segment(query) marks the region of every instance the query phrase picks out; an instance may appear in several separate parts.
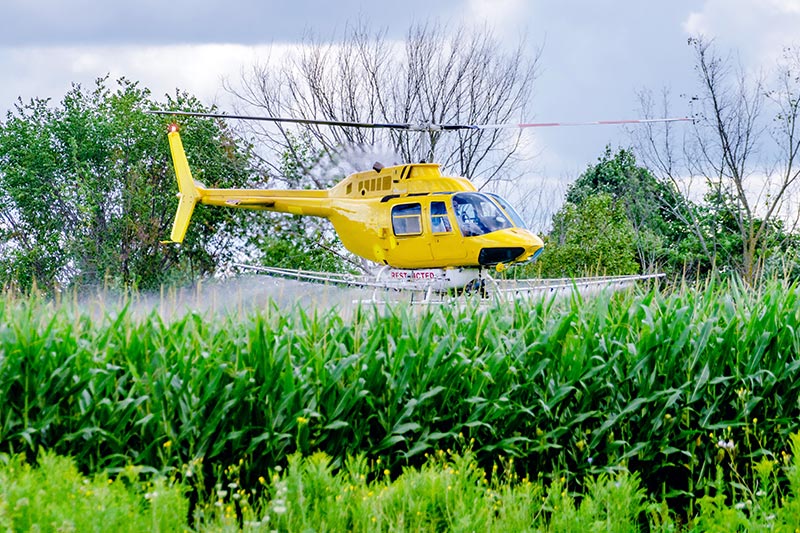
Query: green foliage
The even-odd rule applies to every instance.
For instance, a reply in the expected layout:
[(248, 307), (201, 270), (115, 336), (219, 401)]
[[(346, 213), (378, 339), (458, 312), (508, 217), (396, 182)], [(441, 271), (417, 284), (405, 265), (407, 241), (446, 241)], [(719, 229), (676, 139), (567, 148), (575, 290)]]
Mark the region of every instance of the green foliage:
[[(352, 255), (344, 249), (330, 222), (323, 219), (305, 216), (268, 213), (259, 213), (254, 215), (247, 232), (249, 245), (259, 252), (261, 265), (292, 269), (335, 272), (344, 272), (353, 270), (353, 262)], [(331, 179), (321, 182), (310, 177), (309, 171), (320, 158), (322, 152), (308, 135), (297, 138), (287, 133), (288, 148), (283, 154), (279, 171), (281, 179), (287, 187), (295, 189), (319, 188), (331, 185)]]
[[(658, 181), (649, 170), (638, 165), (632, 152), (623, 148), (613, 154), (608, 146), (597, 164), (591, 166), (570, 186), (566, 198), (567, 204), (581, 205), (596, 195), (610, 195), (614, 202), (620, 204), (632, 228), (629, 241), (635, 248), (636, 261), (642, 271), (660, 271), (673, 278), (701, 276), (724, 271), (738, 271), (742, 266), (743, 240), (732, 213), (733, 202), (722, 196), (709, 193), (701, 204), (682, 197), (672, 184)], [(771, 254), (762, 251), (759, 256), (766, 257)]]
[(673, 188), (656, 180), (649, 170), (638, 165), (632, 151), (620, 148), (614, 155), (608, 145), (603, 155), (595, 165), (590, 165), (587, 169), (569, 188), (566, 197), (566, 201), (579, 205), (589, 197), (598, 194), (608, 194), (616, 201), (622, 204), (626, 216), (634, 229), (634, 242), (637, 252), (637, 259), (642, 270), (648, 270), (663, 260), (665, 240), (668, 230), (668, 225), (673, 219), (669, 210), (665, 207), (676, 200), (677, 195)]
[(659, 220), (653, 220), (653, 215), (660, 214), (659, 196), (663, 197), (667, 194), (663, 185), (659, 183), (647, 169), (638, 165), (632, 152), (621, 148), (613, 155), (611, 149), (608, 145), (596, 165), (590, 165), (587, 170), (569, 187), (565, 201), (580, 205), (587, 197), (602, 193), (610, 194), (614, 200), (623, 200), (632, 218), (643, 222), (649, 220), (651, 224), (656, 224)]
[[(35, 99), (28, 104), (19, 103), (0, 128), (0, 186), (2, 229), (6, 241), (0, 249), (0, 284), (29, 289), (35, 281), (41, 287), (96, 284), (149, 288), (170, 280), (212, 273), (222, 253), (209, 243), (225, 225), (232, 229), (237, 218), (221, 210), (199, 210), (186, 243), (180, 248), (166, 248), (160, 243), (169, 233), (176, 206), (175, 197), (176, 186), (167, 144), (166, 119), (144, 113), (146, 109), (180, 108), (195, 111), (205, 110), (196, 99), (181, 92), (162, 105), (151, 100), (149, 91), (125, 79), (118, 80), (116, 90), (110, 89), (107, 78), (100, 78), (91, 91), (74, 85), (58, 106), (51, 106), (48, 100)], [(240, 186), (246, 181), (245, 160), (223, 126), (211, 120), (183, 120), (184, 143), (197, 178), (215, 185)]]
[[(764, 233), (753, 250), (748, 250), (746, 246), (748, 239), (737, 221), (741, 219), (739, 202), (730, 193), (726, 193), (719, 184), (711, 184), (711, 189), (699, 203), (683, 197), (672, 184), (658, 181), (649, 170), (638, 165), (632, 152), (622, 149), (613, 154), (608, 146), (597, 164), (590, 166), (569, 188), (565, 201), (580, 206), (594, 196), (607, 194), (623, 206), (625, 214), (633, 229), (632, 242), (636, 251), (636, 259), (642, 271), (660, 271), (673, 278), (715, 275), (721, 273), (742, 273), (746, 279), (753, 280), (751, 273), (745, 273), (745, 255), (751, 255), (759, 275), (792, 278), (796, 269), (796, 255), (793, 251), (794, 239), (785, 233), (780, 220), (770, 220)], [(764, 222), (754, 216), (750, 221), (754, 231), (758, 231)], [(559, 238), (558, 222), (554, 221), (554, 237)]]
[(353, 266), (346, 263), (344, 258), (346, 253), (329, 224), (322, 224), (318, 221), (310, 221), (308, 217), (296, 215), (273, 215), (267, 219), (269, 225), (268, 233), (263, 234), (255, 241), (262, 255), (260, 260), (262, 265), (285, 268), (329, 272), (345, 272), (353, 270)]
[(591, 165), (568, 189), (565, 206), (553, 217), (553, 229), (547, 239), (545, 252), (540, 261), (542, 275), (555, 277), (597, 274), (629, 274), (641, 271), (663, 270), (664, 264), (668, 267), (674, 266), (669, 250), (673, 243), (682, 242), (685, 232), (678, 234), (675, 229), (686, 229), (675, 220), (667, 206), (676, 200), (677, 195), (673, 188), (657, 181), (647, 169), (638, 165), (632, 152), (623, 148), (612, 154), (610, 147), (606, 147), (604, 154), (595, 165)]
[(639, 268), (636, 259), (635, 234), (632, 225), (626, 216), (622, 203), (614, 201), (611, 195), (602, 193), (586, 197), (579, 205), (568, 203), (554, 216), (554, 228), (545, 243), (545, 252), (539, 260), (538, 267), (544, 277), (576, 277), (588, 275), (620, 275), (637, 273)]
[(400, 306), (377, 310), (360, 309), (345, 321), (338, 310), (315, 314), (271, 308), (248, 316), (209, 317), (192, 314), (167, 322), (155, 315), (139, 321), (124, 309), (93, 318), (66, 305), (54, 306), (31, 300), (0, 300), (0, 396), (5, 400), (0, 425), (0, 451), (37, 457), (40, 447), (73, 457), (87, 472), (136, 464), (160, 471), (198, 469), (206, 480), (214, 480), (213, 463), (245, 461), (239, 472), (240, 485), (248, 485), (296, 452), (326, 452), (339, 467), (348, 457), (363, 454), (397, 476), (403, 467), (423, 465), (426, 454), (467, 442), (484, 467), (500, 456), (516, 458), (509, 470), (532, 479), (556, 469), (571, 479), (627, 470), (637, 473), (647, 494), (684, 513), (708, 491), (752, 481), (781, 487), (783, 476), (769, 477), (761, 459), (781, 463), (790, 434), (798, 430), (800, 385), (798, 290), (774, 284), (758, 291), (734, 284), (666, 295), (655, 292), (599, 296), (590, 300), (536, 300), (477, 311), (468, 306), (415, 310)]
[[(699, 225), (713, 245), (714, 263), (719, 271), (731, 271), (739, 273), (751, 282), (759, 278), (779, 277), (786, 279), (796, 280), (796, 256), (797, 236), (786, 232), (783, 221), (778, 218), (773, 218), (766, 222), (755, 216), (749, 216), (748, 225), (755, 233), (763, 228), (763, 233), (759, 239), (751, 241), (749, 236), (743, 236), (740, 224), (742, 215), (739, 211), (741, 207), (731, 194), (721, 190), (718, 188), (705, 195), (703, 204), (695, 207)], [(745, 254), (750, 256), (755, 272), (745, 272), (746, 267)], [(746, 249), (748, 241), (755, 246), (752, 250)]]
[[(373, 478), (372, 467), (361, 457), (349, 457), (343, 468), (336, 469), (328, 456), (319, 452), (308, 457), (290, 456), (288, 469), (265, 472), (253, 487), (241, 487), (235, 476), (235, 468), (228, 470), (230, 482), (220, 484), (191, 511), (195, 530), (204, 531), (501, 531), (545, 531), (573, 531), (582, 526), (603, 525), (605, 531), (636, 531), (641, 496), (634, 477), (625, 475), (603, 476), (592, 482), (588, 497), (577, 510), (572, 500), (558, 509), (547, 509), (548, 504), (565, 500), (559, 482), (546, 490), (541, 483), (496, 476), (489, 480), (470, 451), (460, 455), (439, 451), (419, 469), (408, 469), (394, 479), (385, 472)], [(189, 507), (180, 485), (157, 476), (150, 482), (140, 482), (136, 467), (127, 467), (115, 480), (102, 473), (90, 479), (80, 475), (71, 460), (44, 453), (37, 467), (32, 467), (17, 456), (0, 466), (0, 526), (16, 531), (45, 530), (94, 531), (186, 531)]]
[(20, 455), (0, 461), (0, 527), (9, 531), (71, 531), (92, 532), (112, 531), (125, 532), (158, 531), (180, 531), (185, 527), (188, 510), (188, 504), (181, 487), (157, 478), (150, 482), (141, 482), (136, 468), (130, 467), (115, 479), (102, 472), (88, 479), (81, 475), (71, 460), (48, 453), (40, 454), (38, 465), (32, 468)]
[[(374, 476), (374, 470), (381, 465), (370, 465), (362, 458), (349, 458), (337, 473), (328, 456), (318, 453), (306, 458), (291, 457), (287, 473), (272, 476), (269, 503), (262, 524), (279, 530), (300, 531), (311, 529), (330, 531), (559, 531), (584, 525), (571, 514), (575, 508), (547, 509), (547, 504), (560, 494), (562, 488), (558, 483), (547, 489), (540, 483), (509, 476), (487, 476), (470, 451), (460, 455), (438, 450), (418, 469), (406, 469), (393, 480), (386, 470)], [(627, 494), (619, 493), (616, 506), (633, 510), (613, 517), (625, 520), (614, 525), (622, 532), (636, 526), (636, 503), (626, 498)], [(581, 518), (598, 524), (607, 514), (604, 509), (582, 506)], [(607, 486), (617, 482), (619, 475), (612, 479), (602, 479), (597, 484), (598, 490), (609, 490)]]
[[(609, 194), (614, 202), (620, 204), (633, 230), (629, 238), (635, 250), (636, 260), (641, 271), (660, 271), (671, 274), (682, 269), (687, 261), (693, 261), (702, 256), (695, 248), (685, 246), (687, 236), (691, 237), (690, 230), (681, 220), (675, 217), (674, 205), (684, 201), (672, 185), (658, 181), (648, 169), (638, 165), (632, 151), (620, 149), (614, 154), (608, 146), (605, 152), (595, 165), (591, 165), (568, 189), (566, 201), (579, 206), (595, 195)], [(682, 247), (683, 255), (678, 258), (673, 250), (677, 246)]]
[[(0, 527), (11, 530), (138, 531), (198, 531), (511, 531), (577, 531), (596, 530), (612, 532), (741, 531), (764, 531), (793, 532), (800, 521), (797, 475), (800, 465), (800, 433), (791, 435), (792, 454), (785, 467), (791, 486), (782, 498), (775, 474), (775, 464), (763, 468), (757, 479), (726, 486), (719, 475), (716, 495), (701, 497), (699, 514), (688, 516), (683, 529), (665, 504), (646, 497), (636, 473), (622, 472), (572, 479), (553, 471), (549, 487), (542, 476), (535, 480), (519, 479), (513, 472), (513, 460), (495, 463), (489, 475), (469, 449), (459, 453), (435, 451), (419, 469), (408, 468), (394, 477), (379, 461), (367, 461), (362, 455), (347, 457), (340, 468), (324, 453), (290, 456), (286, 470), (279, 466), (263, 471), (253, 485), (242, 485), (241, 471), (246, 465), (242, 462), (226, 467), (220, 481), (191, 508), (185, 494), (190, 484), (161, 476), (143, 476), (140, 468), (128, 465), (114, 478), (102, 473), (87, 478), (79, 474), (71, 460), (48, 453), (41, 454), (38, 465), (32, 467), (19, 456), (0, 456)], [(747, 500), (736, 500), (737, 493), (747, 493)], [(578, 492), (573, 483), (584, 485)]]
[(549, 494), (548, 506), (553, 510), (552, 531), (583, 531), (596, 529), (607, 532), (634, 533), (640, 530), (638, 521), (640, 514), (644, 512), (646, 496), (640, 485), (636, 475), (630, 475), (626, 472), (621, 472), (614, 475), (602, 474), (595, 478), (589, 478), (586, 483), (586, 490), (579, 504), (576, 503), (574, 495), (563, 489), (560, 481), (553, 484)]
[[(735, 469), (735, 465), (723, 465), (728, 462), (724, 460), (717, 467), (717, 476), (712, 488), (699, 501), (699, 513), (695, 521), (697, 528), (702, 531), (723, 533), (729, 531), (765, 532), (770, 531), (794, 532), (800, 522), (800, 485), (797, 478), (800, 467), (800, 433), (794, 433), (790, 436), (791, 456), (784, 452), (781, 462), (764, 455), (759, 459), (753, 458), (753, 478), (747, 479), (738, 476), (732, 481), (727, 481), (728, 476), (725, 472), (725, 466)], [(725, 450), (725, 459), (729, 459), (737, 453), (734, 447)], [(784, 492), (781, 486), (786, 481), (779, 469), (783, 469), (788, 480), (788, 491)]]

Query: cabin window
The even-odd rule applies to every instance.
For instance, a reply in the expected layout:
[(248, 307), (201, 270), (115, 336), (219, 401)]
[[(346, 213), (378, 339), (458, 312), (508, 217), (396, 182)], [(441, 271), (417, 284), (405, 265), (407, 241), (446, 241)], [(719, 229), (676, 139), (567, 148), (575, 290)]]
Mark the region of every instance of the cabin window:
[(421, 228), (421, 206), (418, 202), (413, 204), (405, 204), (397, 205), (392, 208), (392, 222), (394, 234), (398, 236), (406, 236), (419, 235), (422, 233)]
[(431, 226), (433, 234), (440, 233), (448, 233), (452, 231), (452, 227), (447, 212), (445, 202), (433, 201), (430, 206), (431, 212)]
[(391, 187), (391, 177), (386, 175), (383, 179), (383, 190), (389, 190)]
[(350, 183), (348, 183), (346, 189), (346, 194), (349, 195), (351, 194), (352, 190), (352, 182)]

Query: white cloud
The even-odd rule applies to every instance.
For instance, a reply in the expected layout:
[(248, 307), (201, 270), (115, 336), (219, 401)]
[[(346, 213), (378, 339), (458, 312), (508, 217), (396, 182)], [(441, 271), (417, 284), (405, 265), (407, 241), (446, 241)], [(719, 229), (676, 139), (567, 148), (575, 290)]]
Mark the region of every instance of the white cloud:
[(498, 26), (517, 24), (526, 12), (529, 4), (523, 0), (469, 0), (467, 6), (467, 18), (474, 20), (484, 20), (491, 25)]
[(525, 33), (531, 18), (532, 3), (525, 0), (467, 0), (465, 9), (461, 13), (461, 19), (466, 25), (485, 24), (490, 28), (503, 40), (514, 45), (521, 35)]
[(800, 0), (705, 0), (701, 9), (689, 13), (683, 24), (684, 31), (691, 36), (701, 35), (714, 39), (723, 47), (737, 50), (748, 68), (772, 67), (785, 46), (800, 44), (800, 35), (797, 30), (800, 25)]
[(0, 70), (14, 73), (14, 84), (0, 84), (0, 111), (8, 109), (19, 96), (26, 102), (33, 98), (50, 98), (59, 102), (72, 83), (92, 84), (95, 79), (109, 74), (112, 79), (125, 77), (151, 89), (156, 98), (179, 89), (188, 91), (206, 103), (212, 103), (225, 96), (221, 82), (222, 78), (238, 79), (241, 71), (268, 57), (278, 58), (291, 49), (291, 45), (272, 45), (256, 46), (221, 44), (198, 45), (136, 46), (117, 46), (27, 47), (0, 49)]
[(797, 15), (800, 14), (800, 0), (768, 0), (767, 3), (773, 6), (777, 10), (784, 13)]
[(691, 12), (683, 25), (683, 27), (685, 32), (692, 36), (703, 35), (707, 35), (710, 33), (710, 29), (707, 25), (707, 18), (702, 12)]

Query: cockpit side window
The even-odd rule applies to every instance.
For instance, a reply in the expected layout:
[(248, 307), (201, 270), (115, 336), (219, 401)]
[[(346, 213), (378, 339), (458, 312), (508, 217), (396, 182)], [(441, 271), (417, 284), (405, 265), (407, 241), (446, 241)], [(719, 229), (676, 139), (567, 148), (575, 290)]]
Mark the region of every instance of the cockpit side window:
[(412, 236), (422, 234), (421, 215), (421, 206), (418, 202), (412, 204), (405, 204), (395, 205), (392, 209), (392, 224), (395, 236)]
[(459, 227), (465, 237), (482, 235), (503, 229), (514, 227), (512, 223), (501, 209), (488, 197), (480, 193), (456, 193), (452, 199), (453, 207)]
[(431, 227), (434, 234), (448, 233), (452, 232), (452, 228), (450, 220), (448, 216), (445, 202), (435, 201), (430, 203), (431, 217)]

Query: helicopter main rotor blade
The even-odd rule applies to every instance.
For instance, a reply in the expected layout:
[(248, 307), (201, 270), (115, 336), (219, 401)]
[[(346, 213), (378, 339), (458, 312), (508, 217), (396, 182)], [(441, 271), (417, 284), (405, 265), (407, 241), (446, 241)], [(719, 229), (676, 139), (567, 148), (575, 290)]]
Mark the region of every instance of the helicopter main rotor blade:
[(512, 129), (573, 126), (637, 124), (688, 121), (693, 119), (686, 117), (598, 121), (578, 122), (563, 122), (480, 124), (439, 124), (426, 122), (418, 123), (377, 123), (295, 118), (240, 115), (221, 113), (215, 113), (193, 112), (174, 110), (163, 111), (159, 110), (147, 110), (148, 114), (188, 116), (229, 119), (253, 120), (286, 123), (307, 124), (344, 127), (399, 129), (409, 131), (428, 132), (463, 130)]
[(188, 116), (229, 119), (253, 120), (274, 122), (279, 123), (287, 123), (310, 124), (345, 127), (376, 128), (405, 129), (413, 130), (418, 125), (406, 123), (372, 123), (341, 121), (312, 119), (306, 119), (243, 115), (238, 115), (222, 113), (213, 113), (193, 112), (170, 110), (171, 111), (151, 110), (145, 111), (150, 114)]
[(478, 129), (494, 129), (517, 128), (557, 127), (598, 125), (646, 124), (654, 123), (692, 121), (694, 119), (687, 117), (674, 117), (672, 118), (638, 119), (620, 120), (596, 121), (566, 122), (521, 123), (517, 124), (508, 123), (506, 124), (494, 124), (472, 125), (464, 126), (465, 128)]

